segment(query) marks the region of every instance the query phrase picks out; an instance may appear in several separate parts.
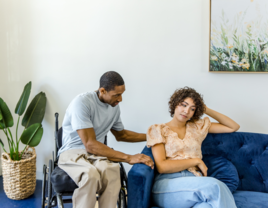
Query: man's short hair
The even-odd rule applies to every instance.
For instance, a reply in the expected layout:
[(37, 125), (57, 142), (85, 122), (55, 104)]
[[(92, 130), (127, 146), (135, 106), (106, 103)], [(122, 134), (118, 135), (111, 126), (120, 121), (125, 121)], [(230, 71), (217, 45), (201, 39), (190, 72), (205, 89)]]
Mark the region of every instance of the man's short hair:
[(124, 85), (124, 81), (120, 74), (114, 71), (109, 71), (105, 73), (101, 76), (100, 81), (100, 88), (103, 88), (108, 92), (112, 90), (114, 90), (115, 86), (119, 86)]

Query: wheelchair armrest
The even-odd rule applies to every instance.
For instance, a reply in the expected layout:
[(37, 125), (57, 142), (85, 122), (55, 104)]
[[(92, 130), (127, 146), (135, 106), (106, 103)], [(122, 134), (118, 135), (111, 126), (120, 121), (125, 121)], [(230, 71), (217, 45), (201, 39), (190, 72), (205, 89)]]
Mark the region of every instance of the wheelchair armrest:
[[(153, 184), (154, 179), (155, 171), (148, 166), (143, 164), (135, 164), (131, 169), (128, 174), (128, 208), (147, 208), (151, 207), (151, 191)], [(142, 153), (147, 155), (150, 156), (153, 160), (152, 152), (151, 154), (151, 149), (145, 147)]]

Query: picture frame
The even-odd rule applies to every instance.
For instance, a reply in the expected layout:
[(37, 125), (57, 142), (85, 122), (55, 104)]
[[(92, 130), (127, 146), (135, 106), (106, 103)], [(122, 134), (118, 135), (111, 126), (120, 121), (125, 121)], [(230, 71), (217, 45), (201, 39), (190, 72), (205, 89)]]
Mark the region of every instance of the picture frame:
[(268, 0), (210, 0), (210, 29), (209, 44), (209, 72), (224, 73), (268, 73)]

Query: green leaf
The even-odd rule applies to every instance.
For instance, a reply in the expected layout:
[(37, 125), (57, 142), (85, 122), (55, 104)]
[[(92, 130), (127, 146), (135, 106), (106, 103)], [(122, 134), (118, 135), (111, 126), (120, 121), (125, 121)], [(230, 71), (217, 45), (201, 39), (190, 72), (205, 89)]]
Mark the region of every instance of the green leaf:
[(0, 114), (2, 118), (1, 120), (0, 118), (0, 129), (11, 127), (14, 125), (12, 124), (14, 124), (12, 115), (8, 107), (5, 102), (4, 102), (2, 98), (0, 98)]
[(41, 92), (35, 96), (28, 107), (22, 121), (22, 125), (26, 128), (27, 128), (33, 124), (37, 123), (41, 123), (44, 117), (46, 105), (46, 97), (45, 93)]
[(30, 94), (31, 88), (31, 82), (29, 82), (29, 83), (25, 85), (24, 89), (20, 98), (16, 106), (15, 113), (19, 115), (20, 117), (23, 114), (26, 108)]
[(39, 123), (37, 123), (32, 125), (23, 132), (21, 136), (21, 142), (26, 145), (33, 147), (37, 146), (40, 142), (43, 134), (43, 129), (41, 124)]
[(1, 139), (0, 140), (0, 144), (5, 152), (6, 152), (5, 147), (4, 149), (4, 145)]
[(4, 145), (1, 139), (0, 138), (0, 143), (2, 146), (3, 148), (4, 146)]
[(3, 117), (1, 111), (0, 109), (0, 111), (0, 121), (1, 121)]

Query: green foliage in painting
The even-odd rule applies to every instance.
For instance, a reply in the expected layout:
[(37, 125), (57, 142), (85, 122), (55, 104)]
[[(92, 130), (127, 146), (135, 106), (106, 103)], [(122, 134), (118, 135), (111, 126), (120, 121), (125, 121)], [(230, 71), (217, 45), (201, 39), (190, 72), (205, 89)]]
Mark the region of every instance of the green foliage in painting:
[(244, 19), (247, 15), (247, 11), (241, 12), (237, 14), (233, 22), (229, 21), (225, 14), (223, 10), (220, 18), (221, 22), (218, 26), (212, 22), (211, 29), (211, 37), (210, 60), (210, 71), (224, 71), (251, 72), (268, 72), (268, 20), (265, 22), (260, 20), (253, 22), (245, 22)]

